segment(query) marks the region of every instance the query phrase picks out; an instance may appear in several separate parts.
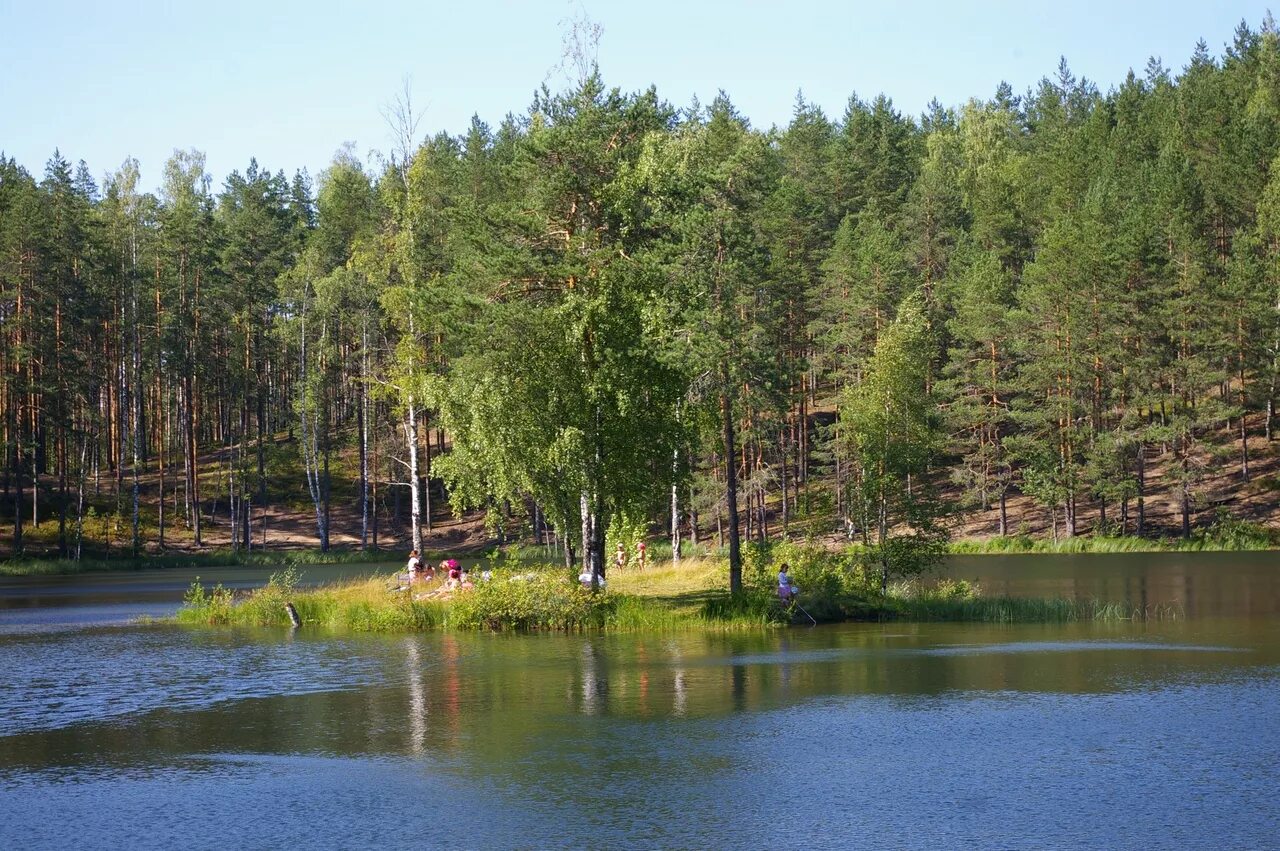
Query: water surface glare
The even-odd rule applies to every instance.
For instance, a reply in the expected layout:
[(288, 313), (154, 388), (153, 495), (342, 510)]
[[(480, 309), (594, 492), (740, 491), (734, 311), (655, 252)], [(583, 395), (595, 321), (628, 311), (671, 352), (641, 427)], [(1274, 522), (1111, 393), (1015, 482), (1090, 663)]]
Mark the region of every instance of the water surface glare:
[(99, 576), (95, 592), (0, 589), (0, 848), (342, 847), (713, 847), (1280, 848), (1280, 567), (1274, 554), (1203, 557), (1108, 556), (1104, 572), (1087, 557), (965, 560), (953, 569), (1016, 594), (1074, 585), (1082, 596), (1180, 606), (1183, 616), (1170, 620), (1048, 625), (858, 624), (740, 635), (611, 636), (335, 635), (306, 630), (196, 630), (130, 624), (118, 616), (136, 606), (171, 611), (180, 592), (163, 577), (134, 577), (139, 596)]

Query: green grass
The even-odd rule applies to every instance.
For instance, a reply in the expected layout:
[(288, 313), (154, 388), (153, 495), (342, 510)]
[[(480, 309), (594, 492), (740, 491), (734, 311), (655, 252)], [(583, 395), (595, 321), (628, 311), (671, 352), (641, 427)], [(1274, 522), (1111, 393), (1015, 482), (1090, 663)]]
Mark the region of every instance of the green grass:
[(1142, 538), (1134, 536), (1112, 537), (1078, 536), (1055, 541), (1022, 535), (984, 539), (965, 539), (951, 542), (949, 549), (952, 554), (1037, 554), (1176, 552), (1226, 551), (1260, 551), (1280, 548), (1280, 542), (1275, 531), (1265, 527), (1244, 528), (1229, 534), (1216, 533), (1212, 530), (1189, 538)]
[(1176, 619), (1181, 614), (1174, 606), (1156, 606), (1145, 610), (1118, 603), (1090, 600), (1077, 601), (1059, 598), (976, 597), (960, 599), (918, 598), (902, 598), (894, 601), (894, 617), (899, 620), (923, 622), (938, 621), (992, 623), (1058, 623), (1065, 622)]

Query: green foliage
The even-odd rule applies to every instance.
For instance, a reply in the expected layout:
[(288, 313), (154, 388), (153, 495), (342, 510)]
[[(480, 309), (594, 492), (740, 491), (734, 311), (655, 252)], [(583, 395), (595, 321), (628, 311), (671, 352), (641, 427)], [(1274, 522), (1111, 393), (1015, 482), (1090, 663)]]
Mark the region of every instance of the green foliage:
[(1167, 620), (1181, 617), (1181, 611), (1177, 606), (1157, 605), (1145, 608), (1119, 603), (1094, 600), (1072, 600), (1057, 598), (983, 597), (976, 588), (962, 581), (943, 581), (932, 587), (908, 586), (898, 589), (891, 599), (892, 616), (897, 619), (916, 621), (941, 621), (1007, 623), (1045, 623), (1091, 621), (1142, 620)]
[(1280, 546), (1280, 530), (1233, 517), (1227, 511), (1219, 510), (1213, 523), (1196, 537), (1204, 544), (1206, 549), (1237, 550), (1249, 550), (1272, 549)]
[[(675, 408), (683, 390), (680, 377), (654, 346), (661, 337), (652, 305), (664, 283), (651, 253), (658, 247), (648, 195), (653, 181), (648, 139), (669, 121), (667, 108), (650, 93), (626, 97), (593, 74), (569, 93), (539, 96), (528, 132), (519, 140), (511, 167), (522, 192), (494, 203), (476, 236), (490, 247), (456, 272), (458, 281), (487, 300), (478, 310), (443, 400), (443, 416), (454, 438), (453, 451), (439, 466), (461, 505), (532, 497), (560, 530), (574, 528), (584, 495), (601, 533), (611, 518), (648, 510), (670, 485), (654, 468), (671, 458), (681, 436)], [(604, 534), (588, 542), (594, 559), (603, 560)]]
[(230, 623), (233, 600), (233, 593), (219, 584), (210, 590), (205, 589), (197, 577), (184, 595), (183, 604), (177, 615), (179, 622), (190, 624), (223, 625)]
[(917, 301), (909, 300), (878, 341), (863, 382), (850, 393), (840, 415), (849, 440), (853, 469), (849, 487), (849, 502), (869, 555), (879, 565), (882, 591), (892, 577), (916, 575), (937, 563), (945, 550), (946, 532), (936, 521), (947, 508), (933, 488), (928, 473), (940, 443), (935, 413), (926, 381), (930, 347), (930, 331), (927, 320)]
[(745, 588), (740, 592), (715, 596), (708, 599), (703, 605), (701, 612), (703, 618), (711, 622), (732, 622), (752, 624), (763, 626), (787, 623), (787, 618), (773, 591), (759, 588)]
[(488, 582), (479, 582), (473, 590), (456, 595), (449, 610), (449, 624), (456, 628), (523, 631), (556, 630), (569, 631), (603, 627), (613, 614), (617, 600), (607, 594), (595, 594), (576, 581), (564, 577), (562, 572), (544, 571), (514, 577), (498, 573)]

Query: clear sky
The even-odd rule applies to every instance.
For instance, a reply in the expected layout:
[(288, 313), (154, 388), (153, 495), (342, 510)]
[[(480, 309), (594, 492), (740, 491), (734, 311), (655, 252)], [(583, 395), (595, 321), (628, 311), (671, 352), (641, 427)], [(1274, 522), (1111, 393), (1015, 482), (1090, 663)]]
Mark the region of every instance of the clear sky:
[(483, 2), (397, 2), (344, 3), (310, 0), (129, 2), (48, 0), (0, 0), (0, 148), (37, 174), (56, 146), (73, 162), (83, 158), (98, 177), (115, 168), (130, 154), (141, 161), (144, 186), (157, 187), (163, 163), (176, 147), (202, 149), (216, 183), (254, 156), (268, 169), (321, 171), (341, 144), (351, 140), (362, 157), (392, 144), (382, 111), (410, 77), (416, 105), (425, 107), (420, 133), (463, 132), (473, 113), (495, 125), (507, 112), (523, 113), (544, 80), (557, 88), (564, 22), (582, 10), (604, 27), (598, 57), (606, 82), (630, 90), (653, 85), (671, 103), (707, 102), (722, 88), (758, 128), (788, 122), (798, 90), (837, 118), (853, 91), (866, 98), (884, 91), (904, 113), (919, 114), (933, 96), (948, 106), (991, 95), (1002, 79), (1021, 93), (1067, 58), (1073, 70), (1107, 89), (1155, 55), (1176, 71), (1184, 67), (1199, 37), (1219, 56), (1241, 19), (1258, 28), (1268, 0), (1116, 0), (1080, 2), (929, 0), (795, 0), (776, 2), (675, 0)]

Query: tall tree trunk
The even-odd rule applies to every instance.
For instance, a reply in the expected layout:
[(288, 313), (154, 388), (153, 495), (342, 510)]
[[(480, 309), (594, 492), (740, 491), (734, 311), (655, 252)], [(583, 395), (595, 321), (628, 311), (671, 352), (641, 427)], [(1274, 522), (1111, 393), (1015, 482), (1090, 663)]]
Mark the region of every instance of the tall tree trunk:
[(593, 410), (594, 427), (594, 463), (589, 481), (591, 486), (590, 525), (590, 547), (583, 553), (589, 564), (592, 577), (591, 587), (593, 591), (597, 591), (606, 575), (606, 566), (605, 557), (607, 516), (605, 510), (605, 501), (602, 477), (605, 461), (603, 439), (602, 410), (597, 402)]
[(1182, 537), (1188, 540), (1191, 536), (1190, 511), (1190, 492), (1188, 446), (1183, 438), (1180, 453), (1181, 457), (1180, 462), (1181, 478), (1180, 485), (1180, 504), (1182, 524)]
[(80, 561), (82, 552), (84, 507), (87, 472), (87, 464), (90, 438), (87, 433), (82, 437), (78, 477), (76, 523), (76, 533), (74, 553), (75, 560)]
[(678, 565), (680, 561), (680, 518), (678, 492), (679, 451), (677, 448), (673, 453), (673, 463), (670, 505), (671, 510), (670, 527), (672, 558), (673, 564)]
[[(23, 529), (23, 476), (20, 432), (15, 430), (12, 450), (13, 466), (13, 472), (12, 477), (14, 485), (13, 494), (13, 515), (14, 521), (13, 544), (13, 555), (20, 555), (24, 552)], [(21, 421), (18, 416), (16, 420)]]
[(159, 265), (157, 260), (157, 288), (155, 292), (155, 302), (157, 330), (156, 350), (156, 410), (162, 412), (154, 426), (158, 433), (157, 465), (158, 469), (158, 546), (162, 551), (165, 547), (165, 465), (169, 434), (168, 426), (170, 406), (166, 404), (163, 376), (162, 335), (163, 321), (161, 293), (159, 286)]
[(584, 491), (580, 495), (579, 507), (580, 515), (580, 530), (581, 550), (583, 561), (583, 568), (585, 573), (590, 573), (592, 568), (590, 559), (591, 531), (591, 519), (590, 502), (588, 494)]
[(421, 508), (419, 482), (418, 433), (417, 411), (414, 396), (409, 394), (405, 419), (403, 427), (408, 455), (408, 485), (410, 489), (411, 528), (412, 548), (422, 552)]
[(359, 445), (359, 499), (361, 515), (361, 550), (367, 549), (369, 540), (369, 452), (368, 413), (368, 335), (367, 317), (362, 327), (360, 368), (361, 376), (357, 413), (358, 417)]
[(307, 351), (306, 318), (305, 309), (300, 324), (299, 384), (303, 397), (300, 401), (299, 410), (300, 447), (304, 463), (304, 471), (315, 514), (317, 534), (322, 552), (328, 550), (328, 516), (326, 510), (320, 466), (318, 436), (320, 417), (318, 410), (320, 404), (318, 400), (308, 398), (307, 372), (308, 368)]
[(1264, 430), (1266, 441), (1271, 442), (1273, 438), (1273, 423), (1275, 415), (1275, 402), (1277, 379), (1280, 374), (1280, 363), (1273, 357), (1272, 369), (1266, 404), (1266, 412)]
[[(1241, 477), (1246, 482), (1250, 480), (1249, 449), (1248, 445), (1247, 422), (1247, 416), (1243, 411), (1242, 407), (1242, 413), (1239, 419), (1240, 423), (1241, 457)], [(1242, 405), (1243, 407), (1243, 392), (1242, 395)]]
[[(143, 415), (145, 390), (141, 381), (141, 355), (137, 283), (135, 279), (131, 292), (131, 300), (133, 317), (131, 347), (131, 389), (132, 393), (131, 424), (132, 463), (131, 468), (131, 534), (134, 557), (138, 556), (141, 550), (140, 505), (140, 468), (143, 450)], [(136, 253), (133, 261), (136, 266)]]
[[(877, 544), (881, 565), (881, 594), (886, 593), (889, 570), (888, 552), (885, 546), (889, 529), (887, 500), (882, 483), (879, 488), (877, 514)], [(884, 464), (881, 460), (880, 481), (884, 482)]]
[[(370, 510), (371, 518), (370, 538), (373, 549), (378, 549), (379, 545), (378, 491), (379, 451), (379, 438), (378, 433), (375, 429), (372, 436), (372, 445), (373, 459), (371, 467), (374, 472), (370, 482), (371, 498)], [(379, 420), (378, 406), (376, 402), (372, 407), (372, 414), (375, 421)]]
[(788, 494), (788, 464), (789, 460), (787, 436), (785, 426), (779, 433), (779, 449), (781, 456), (780, 470), (781, 476), (781, 514), (782, 538), (786, 540), (788, 532), (789, 511)]
[(328, 433), (328, 424), (326, 423), (323, 444), (323, 470), (321, 483), (323, 507), (323, 516), (324, 520), (322, 529), (321, 548), (322, 552), (328, 552), (330, 544), (331, 512), (330, 444)]
[(727, 367), (721, 369), (725, 389), (721, 396), (722, 430), (726, 471), (726, 499), (728, 544), (729, 548), (729, 576), (731, 593), (739, 593), (742, 589), (742, 574), (737, 493), (737, 478), (735, 442), (735, 430), (732, 400), (730, 395), (732, 391)]
[(432, 463), (431, 439), (429, 421), (429, 417), (424, 411), (424, 421), (422, 431), (425, 438), (424, 445), (423, 470), (422, 481), (420, 485), (423, 501), (423, 522), (427, 532), (432, 532), (432, 508), (430, 482)]
[(186, 473), (189, 498), (189, 520), (196, 547), (202, 546), (199, 476), (198, 466), (196, 381), (193, 375), (187, 374), (184, 378), (184, 395), (186, 403), (185, 432)]
[(1136, 468), (1136, 509), (1137, 513), (1135, 534), (1140, 538), (1145, 535), (1145, 446), (1139, 442), (1137, 453)]
[(600, 583), (606, 576), (605, 550), (606, 546), (606, 517), (603, 493), (602, 487), (597, 483), (592, 497), (590, 562), (592, 567), (592, 590), (598, 590)]
[(696, 549), (699, 543), (698, 526), (698, 513), (695, 502), (693, 498), (693, 488), (690, 484), (689, 495), (689, 530), (691, 546)]

